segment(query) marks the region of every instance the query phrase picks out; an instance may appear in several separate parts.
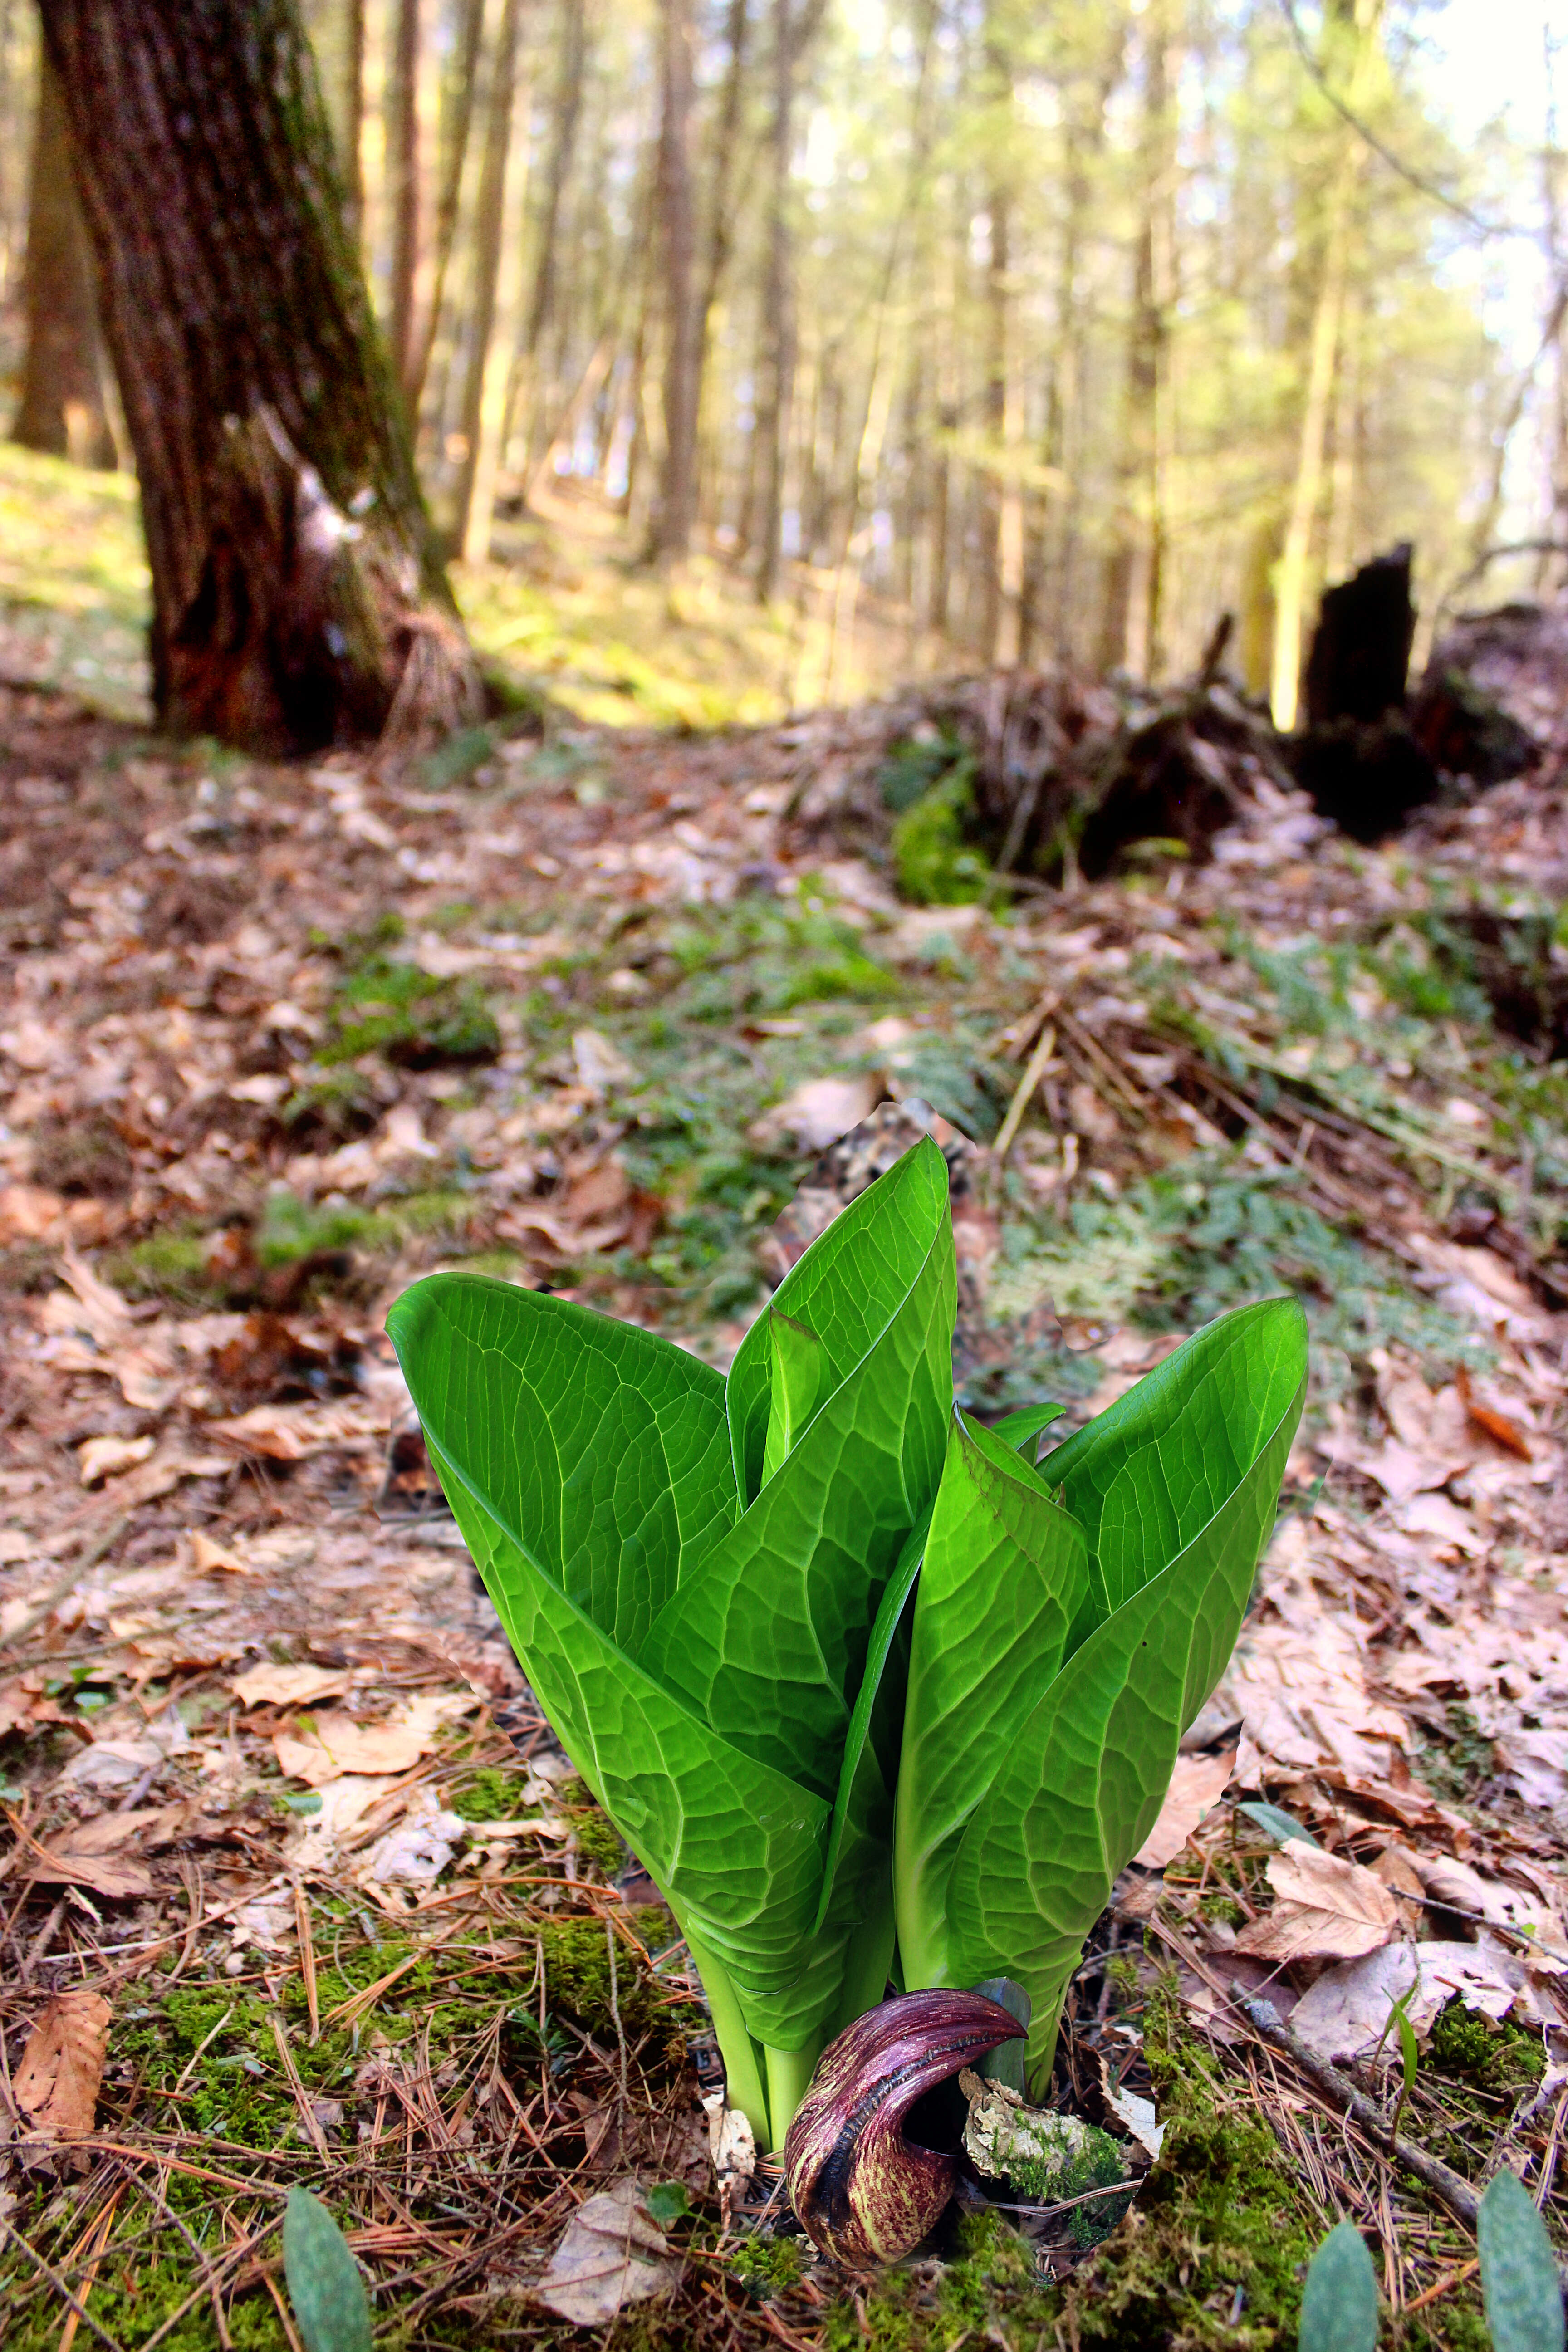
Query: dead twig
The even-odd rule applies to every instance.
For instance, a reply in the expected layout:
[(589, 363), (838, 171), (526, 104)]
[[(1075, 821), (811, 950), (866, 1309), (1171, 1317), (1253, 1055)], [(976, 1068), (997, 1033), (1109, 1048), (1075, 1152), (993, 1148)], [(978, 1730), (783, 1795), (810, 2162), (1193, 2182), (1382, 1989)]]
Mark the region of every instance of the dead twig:
[(1390, 2117), (1339, 2068), (1318, 2055), (1282, 2021), (1274, 2006), (1237, 1982), (1231, 1983), (1230, 1997), (1256, 2032), (1286, 2056), (1398, 2163), (1432, 2190), (1468, 2231), (1475, 2233), (1480, 2199), (1475, 2188), (1436, 2157), (1390, 2129)]

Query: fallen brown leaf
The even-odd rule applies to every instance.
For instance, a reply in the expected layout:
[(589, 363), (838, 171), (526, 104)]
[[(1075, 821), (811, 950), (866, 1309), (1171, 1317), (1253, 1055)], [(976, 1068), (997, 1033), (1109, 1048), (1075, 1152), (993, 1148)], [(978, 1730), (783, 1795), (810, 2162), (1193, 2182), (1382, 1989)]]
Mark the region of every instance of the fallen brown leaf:
[(263, 1705), (304, 1706), (328, 1696), (335, 1696), (348, 1690), (351, 1678), (347, 1672), (305, 1664), (278, 1664), (267, 1661), (229, 1680), (229, 1687), (247, 1709)]
[(154, 1452), (155, 1441), (150, 1433), (132, 1440), (108, 1435), (89, 1439), (80, 1446), (78, 1455), (79, 1481), (83, 1486), (93, 1486), (104, 1479), (133, 1468), (147, 1461)]
[(572, 2219), (534, 2290), (536, 2297), (574, 2326), (606, 2327), (626, 2305), (668, 2295), (679, 2281), (681, 2266), (670, 2257), (665, 2236), (646, 2208), (644, 2188), (636, 2179), (626, 2179), (587, 2199)]
[(1393, 1894), (1372, 1871), (1293, 1838), (1268, 1863), (1266, 1873), (1279, 1900), (1273, 1909), (1244, 1928), (1237, 1939), (1235, 1950), (1278, 1962), (1305, 1958), (1349, 1958), (1371, 1952), (1389, 1942), (1398, 1928), (1398, 1908)]
[(325, 1404), (308, 1402), (297, 1404), (261, 1405), (239, 1416), (207, 1423), (207, 1433), (245, 1454), (287, 1462), (297, 1462), (326, 1448), (351, 1444), (385, 1433), (385, 1420), (359, 1403)]
[(14, 2094), (17, 2108), (44, 2137), (65, 2139), (82, 2136), (92, 2131), (111, 2014), (110, 2003), (95, 1991), (79, 1989), (53, 1996), (34, 2025), (14, 2078)]
[(1319, 2056), (1332, 2060), (1370, 2051), (1389, 2030), (1392, 2006), (1398, 2000), (1417, 2036), (1424, 2038), (1440, 2011), (1457, 1996), (1467, 2009), (1499, 2021), (1509, 2013), (1524, 1982), (1524, 1969), (1498, 1952), (1462, 1943), (1434, 1941), (1416, 1944), (1394, 1944), (1327, 1969), (1298, 2003), (1290, 2020), (1293, 2029)]
[(1167, 1794), (1152, 1831), (1134, 1860), (1144, 1869), (1162, 1870), (1182, 1852), (1189, 1838), (1225, 1792), (1237, 1757), (1233, 1747), (1216, 1755), (1178, 1756)]

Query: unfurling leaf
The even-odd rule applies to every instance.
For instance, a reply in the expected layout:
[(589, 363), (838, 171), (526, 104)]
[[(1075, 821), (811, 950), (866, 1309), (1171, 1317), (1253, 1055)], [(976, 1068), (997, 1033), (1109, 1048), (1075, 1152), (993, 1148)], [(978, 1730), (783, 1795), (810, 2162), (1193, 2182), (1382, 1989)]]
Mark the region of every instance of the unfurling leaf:
[(1485, 2310), (1494, 2352), (1564, 2352), (1564, 2302), (1547, 2228), (1531, 2198), (1511, 2170), (1502, 2169), (1494, 2178), (1480, 2200), (1478, 2239)]
[(1331, 2230), (1315, 2251), (1307, 2272), (1299, 2332), (1299, 2352), (1375, 2352), (1379, 2327), (1379, 2297), (1372, 2261), (1359, 2231), (1347, 2220)]
[(359, 2268), (342, 2233), (324, 2205), (308, 2189), (297, 2186), (289, 2190), (283, 2225), (284, 2264), (289, 2294), (306, 2352), (369, 2352), (372, 2334), (366, 2294)]

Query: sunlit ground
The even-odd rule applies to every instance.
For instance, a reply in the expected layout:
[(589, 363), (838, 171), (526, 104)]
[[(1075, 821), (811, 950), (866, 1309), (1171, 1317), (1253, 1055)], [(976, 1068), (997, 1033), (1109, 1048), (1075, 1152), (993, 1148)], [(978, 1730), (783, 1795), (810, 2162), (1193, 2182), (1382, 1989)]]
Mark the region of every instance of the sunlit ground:
[[(481, 567), (454, 566), (453, 583), (475, 644), (586, 719), (602, 724), (703, 727), (775, 721), (792, 709), (875, 694), (918, 671), (960, 666), (951, 648), (941, 660), (884, 602), (861, 592), (850, 632), (842, 596), (837, 646), (833, 644), (834, 575), (795, 565), (777, 605), (763, 608), (740, 568), (699, 554), (674, 584), (636, 563), (624, 523), (602, 503), (550, 493), (541, 512), (498, 527), (496, 560)], [(150, 590), (134, 482), (126, 475), (92, 473), (0, 442), (0, 676), (66, 686), (115, 716), (137, 721), (150, 717), (144, 640)]]

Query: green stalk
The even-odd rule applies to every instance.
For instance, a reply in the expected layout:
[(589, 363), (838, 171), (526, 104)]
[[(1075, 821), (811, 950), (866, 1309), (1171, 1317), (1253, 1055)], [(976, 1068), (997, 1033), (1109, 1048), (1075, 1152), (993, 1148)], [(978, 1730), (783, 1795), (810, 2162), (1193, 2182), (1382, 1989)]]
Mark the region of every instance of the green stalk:
[(894, 1956), (895, 1927), (890, 1887), (886, 1900), (856, 1936), (847, 1953), (840, 2002), (824, 2037), (825, 2044), (863, 2014), (880, 2004), (886, 1997)]
[(801, 2050), (787, 2052), (765, 2048), (769, 2111), (777, 2145), (781, 2147), (789, 2125), (815, 2072), (823, 2045), (822, 2037), (816, 2037)]
[(743, 2114), (751, 2126), (759, 2154), (771, 2153), (774, 2143), (770, 2125), (770, 2100), (763, 2074), (762, 2052), (746, 2027), (734, 1990), (722, 1965), (696, 1940), (685, 1921), (677, 1916), (707, 2000), (724, 2066), (727, 2103)]

